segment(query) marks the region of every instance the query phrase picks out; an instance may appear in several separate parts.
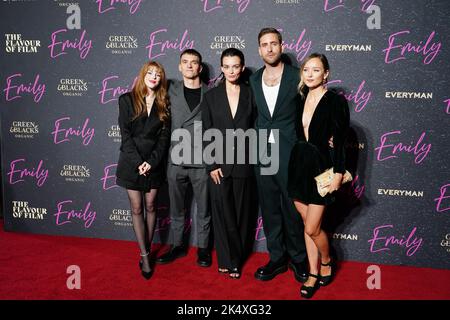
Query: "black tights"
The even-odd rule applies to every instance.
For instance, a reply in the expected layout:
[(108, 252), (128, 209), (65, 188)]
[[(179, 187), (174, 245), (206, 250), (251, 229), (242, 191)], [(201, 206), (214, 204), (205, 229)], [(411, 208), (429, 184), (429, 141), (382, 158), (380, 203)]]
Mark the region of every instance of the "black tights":
[[(151, 248), (154, 232), (156, 219), (155, 200), (157, 193), (157, 189), (151, 189), (150, 192), (144, 193), (134, 190), (127, 190), (131, 208), (133, 226), (137, 240), (140, 249), (141, 255), (147, 253), (147, 247)], [(143, 267), (143, 271), (149, 272), (150, 270), (149, 255), (142, 257)], [(142, 203), (144, 198), (145, 209), (146, 215), (146, 219), (144, 219), (144, 215)], [(146, 227), (147, 229), (147, 238), (146, 235)]]

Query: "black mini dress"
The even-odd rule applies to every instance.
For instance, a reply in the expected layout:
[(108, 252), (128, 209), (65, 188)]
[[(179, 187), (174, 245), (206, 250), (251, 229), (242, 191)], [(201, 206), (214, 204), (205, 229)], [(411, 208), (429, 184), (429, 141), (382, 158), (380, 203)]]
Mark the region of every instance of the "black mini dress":
[[(301, 100), (297, 122), (297, 135), (298, 139), (291, 152), (288, 169), (288, 194), (294, 200), (298, 200), (306, 204), (310, 204), (327, 205), (333, 202), (334, 198), (332, 194), (327, 194), (324, 198), (319, 195), (314, 177), (318, 175), (333, 166), (335, 172), (345, 174), (345, 143), (349, 127), (349, 114), (348, 103), (344, 96), (335, 93), (331, 91), (327, 91), (322, 97), (317, 106), (313, 114), (309, 125), (308, 132), (309, 139), (307, 141), (303, 129), (303, 114), (305, 99)], [(329, 139), (333, 136), (333, 148), (329, 147)]]

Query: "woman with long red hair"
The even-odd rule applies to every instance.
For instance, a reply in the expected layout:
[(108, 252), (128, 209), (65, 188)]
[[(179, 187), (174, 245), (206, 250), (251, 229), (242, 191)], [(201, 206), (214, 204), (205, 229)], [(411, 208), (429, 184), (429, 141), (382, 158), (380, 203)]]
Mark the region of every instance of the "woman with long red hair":
[[(169, 102), (167, 94), (167, 83), (164, 69), (162, 65), (154, 61), (149, 61), (144, 64), (131, 91), (119, 96), (119, 124), (121, 132), (121, 142), (119, 159), (116, 173), (118, 185), (126, 189), (131, 207), (133, 225), (140, 251), (141, 259), (139, 263), (142, 275), (145, 279), (149, 280), (153, 272), (150, 264), (150, 249), (153, 238), (156, 219), (155, 202), (157, 191), (163, 181), (165, 169), (165, 162), (170, 142), (170, 123)], [(144, 218), (143, 202), (145, 206), (146, 217)]]

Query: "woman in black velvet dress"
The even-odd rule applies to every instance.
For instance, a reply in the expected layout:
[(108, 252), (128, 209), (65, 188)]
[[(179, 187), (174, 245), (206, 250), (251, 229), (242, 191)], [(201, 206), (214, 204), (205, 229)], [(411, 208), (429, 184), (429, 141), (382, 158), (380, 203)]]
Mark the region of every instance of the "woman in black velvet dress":
[[(315, 53), (306, 58), (300, 69), (300, 78), (299, 91), (303, 98), (299, 109), (298, 130), (298, 140), (292, 150), (289, 165), (289, 172), (288, 189), (289, 195), (293, 200), (296, 208), (301, 215), (305, 226), (304, 231), (310, 270), (309, 278), (303, 285), (301, 289), (301, 295), (306, 298), (310, 298), (319, 287), (328, 285), (332, 280), (335, 270), (329, 252), (329, 245), (327, 235), (321, 228), (322, 217), (326, 206), (334, 201), (332, 193), (340, 187), (345, 169), (345, 159), (344, 146), (349, 126), (349, 113), (347, 101), (344, 97), (326, 89), (325, 85), (329, 74), (329, 65), (327, 59), (324, 55)], [(332, 167), (335, 174), (327, 195), (323, 198), (318, 193), (314, 177)], [(333, 148), (328, 147), (330, 139), (332, 140)]]

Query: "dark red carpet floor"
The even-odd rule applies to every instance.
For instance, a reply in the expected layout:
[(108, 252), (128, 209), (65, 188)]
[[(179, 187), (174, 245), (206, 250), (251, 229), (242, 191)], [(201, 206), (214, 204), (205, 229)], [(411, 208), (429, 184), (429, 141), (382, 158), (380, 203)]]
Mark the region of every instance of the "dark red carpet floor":
[[(244, 268), (241, 279), (234, 280), (218, 273), (215, 257), (211, 268), (201, 268), (196, 265), (196, 248), (190, 248), (188, 256), (166, 265), (156, 265), (153, 277), (148, 282), (142, 278), (138, 269), (139, 253), (135, 242), (71, 237), (51, 236), (4, 232), (2, 222), (0, 228), (0, 299), (102, 299), (226, 300), (230, 299), (235, 300), (245, 299), (254, 300), (299, 300), (300, 284), (296, 282), (290, 270), (268, 282), (262, 282), (254, 279), (253, 274), (258, 267), (266, 262), (268, 255), (264, 253), (256, 253), (251, 256)], [(403, 300), (416, 299), (450, 299), (450, 270), (444, 270), (381, 265), (381, 290), (369, 290), (366, 285), (368, 263), (350, 262), (340, 262), (339, 270), (335, 280), (330, 286), (320, 289), (313, 298), (318, 300), (327, 299), (382, 299), (386, 300), (397, 299)], [(66, 271), (69, 265), (78, 265), (81, 270), (81, 290), (69, 290), (65, 284), (69, 275)]]

